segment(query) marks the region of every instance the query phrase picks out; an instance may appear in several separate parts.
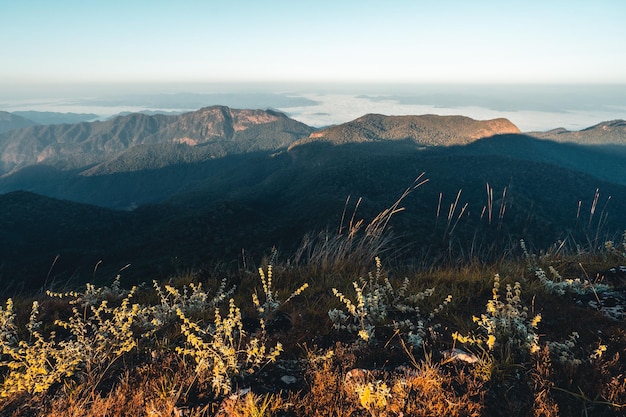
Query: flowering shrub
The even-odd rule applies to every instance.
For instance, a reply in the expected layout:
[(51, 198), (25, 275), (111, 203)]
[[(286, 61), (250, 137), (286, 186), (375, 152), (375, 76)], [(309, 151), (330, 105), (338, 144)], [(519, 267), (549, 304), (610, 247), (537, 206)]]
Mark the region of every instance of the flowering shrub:
[(6, 397), (15, 393), (26, 392), (33, 394), (46, 391), (50, 386), (65, 377), (73, 375), (81, 363), (79, 347), (72, 343), (56, 341), (54, 333), (46, 340), (38, 330), (40, 323), (36, 321), (38, 314), (38, 303), (33, 301), (31, 313), (27, 327), (29, 336), (28, 341), (18, 339), (12, 300), (8, 299), (4, 310), (0, 306), (0, 338), (1, 352), (4, 358), (0, 365), (9, 369), (0, 388), (0, 397)]
[(358, 397), (360, 406), (369, 411), (373, 415), (377, 415), (385, 409), (388, 404), (388, 400), (392, 397), (391, 390), (385, 382), (380, 380), (376, 380), (372, 382), (357, 383), (354, 388), (354, 392)]
[(569, 364), (578, 365), (583, 362), (574, 355), (573, 350), (579, 338), (579, 334), (576, 332), (572, 332), (566, 341), (560, 342), (549, 342), (547, 343), (550, 353), (555, 360), (563, 364)]
[(258, 270), (262, 286), (264, 300), (262, 304), (256, 292), (252, 294), (252, 300), (261, 320), (265, 320), (279, 309), (283, 305), (289, 302), (295, 297), (300, 295), (308, 287), (308, 283), (304, 284), (297, 289), (283, 302), (279, 299), (278, 291), (273, 290), (273, 265), (269, 264), (267, 268), (267, 275), (261, 267)]
[[(181, 307), (177, 308), (176, 313), (182, 322), (181, 331), (185, 338), (185, 347), (177, 347), (176, 351), (184, 355), (192, 357), (196, 363), (196, 371), (201, 378), (209, 378), (215, 394), (229, 394), (232, 390), (232, 379), (252, 374), (262, 366), (277, 359), (282, 349), (281, 343), (277, 343), (273, 348), (268, 348), (265, 322), (278, 308), (303, 292), (309, 285), (304, 284), (290, 295), (284, 303), (280, 301), (278, 292), (272, 288), (273, 269), (270, 263), (266, 275), (263, 269), (259, 267), (259, 274), (263, 290), (264, 298), (263, 304), (256, 293), (252, 293), (252, 301), (259, 315), (260, 328), (255, 334), (249, 335), (244, 331), (240, 309), (236, 306), (233, 299), (229, 300), (228, 314), (223, 318), (218, 307), (214, 307), (215, 314), (213, 324), (203, 327), (189, 319)], [(223, 299), (225, 284), (224, 282), (211, 304), (216, 304)]]
[(195, 284), (193, 283), (183, 286), (182, 291), (170, 285), (166, 285), (162, 288), (156, 281), (153, 281), (153, 287), (159, 296), (160, 302), (159, 304), (150, 308), (152, 317), (151, 323), (154, 329), (161, 327), (178, 319), (178, 311), (182, 311), (185, 314), (198, 314), (208, 310), (211, 311), (220, 305), (234, 293), (236, 285), (226, 291), (227, 283), (226, 279), (222, 279), (218, 288), (213, 296), (203, 290), (201, 283)]
[(552, 265), (548, 266), (552, 279), (549, 278), (544, 270), (536, 263), (534, 258), (527, 250), (524, 240), (520, 240), (520, 244), (529, 268), (539, 280), (547, 292), (559, 295), (563, 295), (567, 293), (573, 293), (581, 295), (596, 292), (602, 292), (610, 289), (608, 285), (602, 284), (593, 284), (588, 280), (581, 280), (580, 278), (568, 279), (564, 279)]
[(477, 345), (482, 348), (486, 346), (488, 351), (494, 351), (495, 347), (500, 347), (507, 354), (522, 353), (526, 352), (533, 353), (539, 350), (538, 336), (535, 332), (542, 316), (538, 314), (531, 318), (528, 317), (528, 309), (521, 304), (521, 286), (519, 282), (515, 282), (514, 287), (507, 283), (505, 301), (500, 300), (500, 276), (495, 274), (491, 300), (487, 301), (486, 312), (479, 317), (474, 316), (473, 320), (477, 325), (480, 332), (478, 335), (470, 335), (464, 336), (456, 332), (452, 335), (454, 340), (464, 344)]
[[(68, 301), (72, 311), (68, 317), (55, 320), (53, 324), (59, 328), (64, 338), (59, 340), (54, 330), (45, 336), (39, 331), (39, 303), (34, 301), (27, 328), (28, 340), (20, 340), (12, 299), (7, 300), (5, 308), (0, 307), (0, 352), (3, 358), (0, 366), (8, 369), (0, 389), (0, 396), (5, 397), (18, 392), (43, 393), (53, 384), (78, 374), (95, 388), (112, 364), (120, 357), (143, 344), (149, 346), (152, 337), (165, 326), (180, 325), (183, 346), (176, 347), (175, 352), (194, 359), (199, 377), (210, 381), (216, 395), (231, 393), (233, 378), (251, 374), (266, 363), (275, 361), (282, 350), (280, 342), (271, 348), (267, 347), (265, 319), (284, 303), (299, 295), (307, 288), (307, 283), (300, 287), (283, 303), (272, 288), (272, 266), (269, 265), (267, 275), (259, 269), (264, 295), (263, 304), (255, 293), (252, 300), (260, 317), (260, 330), (250, 335), (243, 330), (241, 311), (230, 297), (236, 288), (227, 289), (226, 280), (222, 280), (215, 294), (211, 296), (198, 284), (189, 284), (180, 289), (167, 285), (161, 286), (155, 281), (153, 287), (160, 301), (155, 305), (145, 305), (132, 302), (138, 287), (123, 291), (118, 276), (110, 287), (98, 287), (87, 283), (83, 292), (73, 291), (62, 293), (47, 292), (47, 296)], [(214, 319), (206, 326), (194, 318), (214, 310)], [(220, 305), (229, 298), (228, 312), (224, 317), (220, 311)]]
[(345, 306), (345, 310), (333, 309), (327, 312), (335, 329), (356, 332), (360, 340), (371, 343), (375, 340), (374, 335), (376, 326), (381, 325), (405, 331), (410, 344), (415, 347), (422, 345), (430, 321), (451, 302), (451, 294), (436, 308), (426, 316), (422, 316), (418, 303), (431, 296), (434, 292), (434, 288), (430, 288), (415, 294), (407, 295), (409, 281), (407, 277), (399, 288), (395, 289), (387, 277), (383, 276), (380, 259), (376, 257), (376, 272), (368, 274), (368, 280), (359, 277), (359, 283), (353, 282), (356, 299), (352, 301), (335, 288), (332, 289), (333, 293)]
[(621, 238), (621, 242), (609, 241), (605, 242), (605, 249), (607, 253), (616, 257), (622, 260), (626, 259), (626, 231), (624, 231)]
[(209, 378), (215, 394), (229, 394), (232, 390), (232, 378), (254, 373), (260, 366), (266, 363), (275, 361), (282, 350), (282, 345), (278, 342), (273, 349), (268, 349), (265, 345), (265, 330), (263, 326), (260, 336), (248, 338), (243, 328), (241, 313), (240, 309), (234, 305), (234, 300), (230, 298), (228, 315), (223, 318), (218, 308), (215, 309), (215, 317), (213, 325), (204, 328), (192, 321), (179, 309), (177, 313), (181, 320), (181, 331), (185, 337), (186, 347), (177, 347), (176, 351), (184, 355), (192, 357), (196, 363), (196, 372), (202, 378)]
[[(66, 331), (67, 335), (63, 340), (58, 340), (56, 332), (52, 331), (47, 338), (39, 331), (40, 324), (37, 320), (39, 313), (39, 302), (33, 302), (30, 316), (27, 326), (28, 340), (19, 340), (11, 300), (7, 301), (6, 308), (0, 315), (2, 355), (9, 358), (0, 364), (10, 370), (5, 377), (0, 395), (7, 396), (13, 393), (22, 392), (36, 393), (45, 391), (53, 384), (80, 372), (93, 383), (99, 381), (102, 375), (114, 361), (137, 346), (137, 340), (133, 331), (136, 324), (143, 313), (143, 308), (130, 302), (136, 289), (124, 292), (118, 289), (100, 288), (88, 284), (84, 293), (73, 292), (62, 294), (49, 292), (50, 297), (71, 298), (72, 314), (67, 320), (56, 320), (54, 324)], [(126, 294), (117, 307), (111, 307), (105, 297), (114, 298)]]

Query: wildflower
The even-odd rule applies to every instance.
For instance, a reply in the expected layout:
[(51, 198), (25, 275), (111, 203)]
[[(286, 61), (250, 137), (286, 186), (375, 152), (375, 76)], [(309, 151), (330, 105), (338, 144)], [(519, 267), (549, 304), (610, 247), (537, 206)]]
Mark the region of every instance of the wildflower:
[(365, 341), (367, 341), (371, 338), (370, 337), (369, 333), (365, 330), (364, 331), (363, 329), (358, 332), (358, 336)]
[(530, 324), (532, 326), (530, 327), (536, 328), (541, 320), (542, 319), (541, 314), (537, 314), (532, 320)]
[(607, 346), (601, 344), (590, 356), (591, 359), (598, 359), (602, 357), (603, 353), (607, 350)]

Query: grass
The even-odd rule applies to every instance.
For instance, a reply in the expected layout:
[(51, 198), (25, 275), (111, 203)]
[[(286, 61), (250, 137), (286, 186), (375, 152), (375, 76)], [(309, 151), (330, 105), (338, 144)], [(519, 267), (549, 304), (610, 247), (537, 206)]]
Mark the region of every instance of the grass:
[[(607, 303), (626, 292), (626, 277), (609, 271), (626, 263), (626, 235), (619, 241), (585, 247), (560, 243), (540, 253), (520, 244), (489, 262), (436, 262), (424, 268), (397, 263), (388, 249), (387, 222), (400, 209), (400, 201), (421, 184), (420, 177), (397, 202), (367, 225), (347, 210), (336, 233), (305, 240), (294, 256), (282, 259), (275, 251), (257, 267), (246, 265), (237, 271), (188, 271), (165, 281), (123, 289), (118, 278), (107, 286), (88, 285), (77, 290), (4, 300), (0, 314), (1, 375), (0, 414), (10, 416), (348, 416), (621, 416), (626, 410), (626, 333), (622, 320), (611, 319), (588, 303), (597, 299)], [(454, 229), (455, 214), (445, 220)], [(450, 214), (463, 209), (451, 207)]]

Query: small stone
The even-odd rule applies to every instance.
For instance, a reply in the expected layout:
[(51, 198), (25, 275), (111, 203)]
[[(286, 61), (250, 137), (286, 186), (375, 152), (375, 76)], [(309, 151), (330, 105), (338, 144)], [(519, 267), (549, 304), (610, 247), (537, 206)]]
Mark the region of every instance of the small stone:
[(297, 378), (293, 376), (289, 375), (285, 375), (280, 378), (280, 381), (286, 385), (289, 385), (294, 384), (297, 382)]
[(445, 356), (453, 360), (459, 360), (468, 363), (472, 364), (478, 362), (479, 358), (476, 355), (469, 353), (457, 348), (443, 352)]

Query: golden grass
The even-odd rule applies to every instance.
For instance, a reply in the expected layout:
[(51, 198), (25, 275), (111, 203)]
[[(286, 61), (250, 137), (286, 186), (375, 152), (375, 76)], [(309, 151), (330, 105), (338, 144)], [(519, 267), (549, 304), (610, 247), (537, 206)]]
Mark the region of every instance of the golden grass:
[[(239, 284), (236, 292), (222, 298), (213, 296), (231, 288), (220, 284), (222, 277), (205, 277), (203, 287), (197, 286), (200, 276), (190, 273), (171, 280), (169, 290), (161, 283), (162, 296), (150, 285), (131, 293), (108, 291), (104, 308), (101, 299), (93, 300), (93, 309), (70, 304), (68, 299), (40, 296), (37, 314), (31, 312), (32, 299), (17, 299), (13, 305), (15, 337), (32, 347), (28, 329), (32, 322), (41, 322), (36, 331), (55, 349), (77, 344), (80, 322), (88, 324), (84, 342), (103, 344), (108, 350), (91, 349), (99, 355), (94, 362), (81, 362), (71, 374), (60, 376), (42, 392), (25, 389), (7, 390), (8, 395), (0, 400), (0, 415), (17, 417), (34, 415), (57, 416), (345, 416), (621, 416), (626, 410), (626, 333), (621, 322), (613, 321), (587, 306), (584, 296), (551, 294), (522, 259), (501, 259), (491, 264), (472, 263), (402, 271), (379, 271), (373, 259), (325, 269), (325, 280), (315, 279), (320, 265), (295, 265), (286, 261), (263, 265), (261, 274), (241, 272), (227, 281)], [(434, 286), (434, 294), (419, 305), (421, 315), (435, 310), (447, 293), (453, 299), (434, 319), (421, 348), (408, 347), (406, 333), (375, 321), (377, 343), (361, 344), (355, 334), (333, 330), (328, 311), (343, 306), (330, 289), (348, 290), (368, 272), (388, 278), (390, 287), (397, 288), (407, 282), (406, 294), (415, 294)], [(472, 317), (482, 314), (493, 295), (493, 276), (499, 272), (502, 298), (508, 283), (514, 296), (516, 280), (523, 290), (515, 301), (516, 311), (528, 308), (527, 319), (520, 322), (528, 327), (538, 313), (543, 317), (537, 328), (539, 350), (528, 352), (488, 353), (474, 364), (452, 359), (444, 353), (462, 346), (454, 343), (452, 333), (481, 332)], [(613, 252), (568, 254), (561, 251), (541, 256), (541, 267), (557, 269), (564, 277), (593, 277), (624, 260)], [(221, 325), (223, 340), (236, 336), (236, 344), (221, 343), (220, 349), (235, 348), (234, 355), (218, 356), (234, 360), (224, 382), (230, 388), (215, 391), (211, 373), (197, 373), (215, 364), (214, 340)], [(568, 354), (578, 362), (563, 362), (550, 350), (548, 342), (563, 342), (574, 330), (580, 335)], [(248, 368), (241, 360), (247, 345), (257, 339), (254, 349), (266, 349), (261, 361)], [(11, 340), (7, 332), (3, 328), (2, 377), (6, 383)], [(143, 316), (161, 319), (160, 327), (144, 328)], [(280, 356), (266, 355), (279, 343), (285, 348)], [(284, 375), (294, 376), (297, 382), (291, 386), (280, 381)], [(76, 320), (71, 327), (55, 326), (56, 321)], [(48, 356), (52, 370), (62, 355)], [(118, 330), (101, 323), (118, 319)], [(113, 345), (107, 335), (116, 335), (120, 343)], [(508, 336), (501, 332), (495, 336), (504, 342)], [(132, 317), (132, 326), (120, 318)], [(52, 331), (58, 332), (54, 343), (50, 337)], [(202, 343), (190, 345), (197, 336)], [(481, 335), (487, 344), (489, 332)], [(279, 326), (274, 320), (287, 320)], [(598, 354), (599, 345), (607, 349)], [(84, 301), (84, 294), (74, 298)]]

